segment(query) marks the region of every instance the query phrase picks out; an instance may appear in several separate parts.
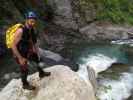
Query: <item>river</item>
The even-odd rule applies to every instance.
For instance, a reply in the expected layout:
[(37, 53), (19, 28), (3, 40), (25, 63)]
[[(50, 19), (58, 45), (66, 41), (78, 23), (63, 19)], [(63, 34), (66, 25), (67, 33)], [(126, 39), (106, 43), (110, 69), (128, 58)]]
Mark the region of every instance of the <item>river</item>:
[(88, 77), (87, 74), (86, 66), (88, 66), (92, 67), (95, 71), (97, 75), (98, 86), (97, 95), (98, 100), (133, 100), (132, 96), (133, 86), (133, 60), (132, 62), (133, 56), (133, 48), (131, 44), (128, 40), (124, 40), (122, 41), (114, 41), (110, 43), (92, 43), (84, 45), (81, 44), (78, 48), (75, 49), (75, 58), (78, 64), (79, 62), (80, 66), (80, 69), (79, 74), (83, 79), (87, 80)]

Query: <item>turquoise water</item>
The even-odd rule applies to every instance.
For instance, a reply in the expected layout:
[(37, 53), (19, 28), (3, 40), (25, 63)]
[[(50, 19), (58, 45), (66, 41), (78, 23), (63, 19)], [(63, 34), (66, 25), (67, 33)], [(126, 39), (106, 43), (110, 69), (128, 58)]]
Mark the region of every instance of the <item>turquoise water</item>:
[[(96, 54), (102, 54), (111, 58), (115, 58), (118, 60), (116, 61), (120, 63), (131, 64), (132, 66), (133, 62), (132, 60), (133, 56), (133, 55), (130, 54), (133, 52), (130, 52), (132, 48), (133, 51), (133, 48), (130, 47), (125, 45), (107, 44), (103, 43), (97, 43), (95, 44), (89, 44), (77, 46), (78, 47), (74, 48), (75, 53), (74, 51), (73, 55), (75, 56), (75, 60), (79, 63), (82, 63), (82, 60), (80, 59), (87, 57), (89, 56), (87, 55)], [(130, 51), (128, 50), (129, 48), (130, 50)]]

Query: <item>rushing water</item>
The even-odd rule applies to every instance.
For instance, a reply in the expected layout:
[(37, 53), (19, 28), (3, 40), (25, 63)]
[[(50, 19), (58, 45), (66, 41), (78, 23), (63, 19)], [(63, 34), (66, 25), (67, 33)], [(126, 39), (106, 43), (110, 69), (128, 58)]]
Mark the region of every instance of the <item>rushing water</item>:
[[(92, 44), (86, 44), (85, 46), (81, 47), (75, 51), (78, 59), (76, 59), (77, 61), (80, 65), (80, 69), (79, 74), (82, 78), (86, 80), (87, 78), (87, 72), (86, 67), (87, 65), (93, 68), (97, 74), (98, 85), (97, 98), (99, 98), (101, 100), (133, 100), (133, 98), (127, 99), (132, 95), (133, 85), (133, 66), (132, 68), (133, 60), (132, 62), (133, 54), (133, 47), (130, 46), (130, 45), (123, 43), (119, 43), (122, 45), (120, 45), (117, 43), (113, 42), (113, 44), (100, 43)], [(83, 48), (82, 50), (80, 49)]]

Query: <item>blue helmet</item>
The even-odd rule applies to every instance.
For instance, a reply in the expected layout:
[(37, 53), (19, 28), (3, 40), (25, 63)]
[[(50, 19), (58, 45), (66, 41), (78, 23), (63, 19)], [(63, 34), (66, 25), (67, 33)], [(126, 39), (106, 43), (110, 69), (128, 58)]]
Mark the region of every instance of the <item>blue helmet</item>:
[(35, 12), (31, 11), (29, 11), (26, 15), (26, 19), (31, 19), (29, 18), (37, 19), (37, 16)]

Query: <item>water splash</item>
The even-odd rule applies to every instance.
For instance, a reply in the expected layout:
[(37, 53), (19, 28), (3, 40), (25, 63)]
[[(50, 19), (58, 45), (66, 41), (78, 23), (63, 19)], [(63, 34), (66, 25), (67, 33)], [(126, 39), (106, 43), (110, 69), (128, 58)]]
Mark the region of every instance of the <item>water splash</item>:
[(106, 56), (102, 54), (94, 54), (90, 55), (86, 58), (82, 58), (82, 59), (84, 63), (84, 64), (81, 65), (82, 68), (80, 69), (85, 70), (85, 68), (83, 67), (87, 66), (92, 67), (95, 71), (97, 75), (98, 73), (104, 71), (109, 68), (112, 64), (113, 63), (117, 62), (117, 59), (115, 58), (111, 58)]
[(119, 40), (111, 41), (112, 44), (124, 45), (125, 44), (131, 46), (133, 46), (133, 39), (127, 39), (125, 40)]
[(131, 94), (131, 92), (133, 88), (132, 86), (133, 82), (133, 74), (131, 73), (122, 73), (122, 74), (119, 79), (120, 80), (115, 81), (117, 80), (108, 80), (106, 79), (101, 81), (102, 86), (99, 88), (97, 95), (100, 100), (124, 100), (128, 98)]

